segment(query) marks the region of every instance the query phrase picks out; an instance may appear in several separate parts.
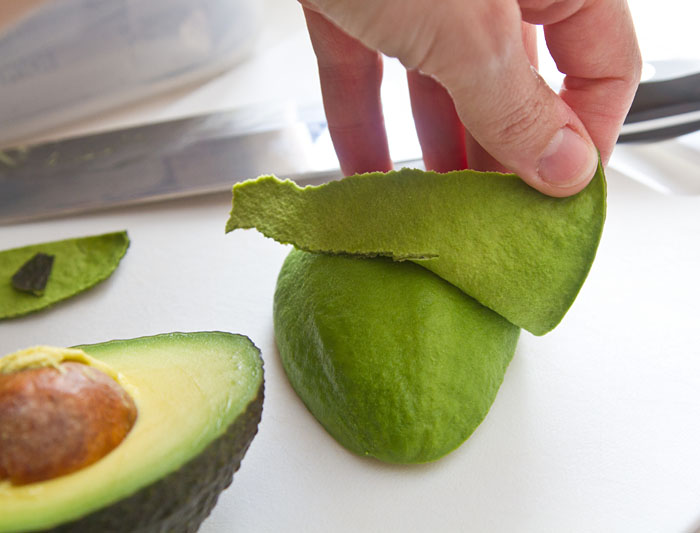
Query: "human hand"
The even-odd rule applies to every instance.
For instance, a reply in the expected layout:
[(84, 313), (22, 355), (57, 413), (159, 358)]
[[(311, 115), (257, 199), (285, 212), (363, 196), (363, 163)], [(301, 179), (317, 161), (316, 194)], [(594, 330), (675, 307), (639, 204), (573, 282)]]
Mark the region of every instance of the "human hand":
[[(537, 190), (552, 196), (569, 196), (583, 189), (595, 172), (598, 148), (604, 164), (609, 158), (639, 82), (642, 62), (626, 0), (302, 0), (310, 36), (318, 61), (321, 86), (330, 133), (344, 174), (392, 169), (383, 119), (379, 92), (382, 72), (381, 53), (398, 58), (407, 69), (413, 113), (426, 167), (440, 172), (466, 167), (468, 156), (470, 168), (513, 171)], [(536, 72), (536, 44), (533, 24), (543, 24), (548, 49), (565, 78), (559, 95), (553, 92)]]

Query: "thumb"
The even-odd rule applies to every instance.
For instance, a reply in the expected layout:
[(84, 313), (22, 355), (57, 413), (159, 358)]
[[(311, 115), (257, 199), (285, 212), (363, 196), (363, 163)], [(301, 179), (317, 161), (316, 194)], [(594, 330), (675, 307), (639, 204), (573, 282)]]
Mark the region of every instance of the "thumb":
[[(485, 34), (500, 26), (496, 24), (479, 25), (483, 30), (475, 32), (473, 23), (469, 34), (452, 27), (441, 33), (448, 41), (432, 48), (441, 55), (433, 60), (429, 53), (419, 65), (422, 71), (435, 77), (447, 88), (453, 98), (457, 113), (471, 135), (490, 155), (533, 187), (548, 195), (561, 197), (575, 194), (585, 187), (594, 175), (598, 161), (598, 153), (585, 127), (574, 111), (548, 86), (531, 65), (520, 34), (520, 18), (512, 17), (513, 30), (508, 32), (499, 31), (497, 36)], [(453, 60), (446, 62), (444, 58), (448, 50), (452, 50)], [(454, 50), (468, 50), (468, 53), (455, 54)]]

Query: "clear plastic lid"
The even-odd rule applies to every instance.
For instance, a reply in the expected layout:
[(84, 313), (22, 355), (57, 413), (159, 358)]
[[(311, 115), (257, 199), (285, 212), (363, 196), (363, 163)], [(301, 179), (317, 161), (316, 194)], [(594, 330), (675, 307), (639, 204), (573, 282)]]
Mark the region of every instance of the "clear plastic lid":
[(212, 76), (230, 67), (251, 51), (261, 24), (261, 4), (253, 0), (63, 0), (43, 3), (0, 34), (0, 143), (4, 144), (80, 118)]

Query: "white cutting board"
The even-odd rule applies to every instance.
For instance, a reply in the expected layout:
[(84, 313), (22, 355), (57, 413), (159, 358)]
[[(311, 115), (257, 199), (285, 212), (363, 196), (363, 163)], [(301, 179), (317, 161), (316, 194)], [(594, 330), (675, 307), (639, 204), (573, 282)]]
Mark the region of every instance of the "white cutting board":
[(434, 464), (410, 467), (390, 466), (351, 455), (330, 438), (294, 394), (281, 369), (274, 342), (271, 309), (275, 279), (287, 249), (251, 230), (223, 235), (230, 202), (227, 194), (0, 228), (1, 248), (126, 228), (134, 242), (114, 276), (91, 291), (44, 312), (0, 324), (0, 353), (39, 343), (70, 345), (173, 331), (222, 330), (248, 334), (262, 350), (266, 373), (266, 397), (260, 430), (231, 486), (202, 528), (203, 533), (289, 531), (475, 531), (504, 532), (580, 531), (691, 532), (700, 527), (700, 290), (700, 197), (665, 196), (611, 172), (608, 219), (596, 262), (574, 306), (557, 329), (543, 338), (524, 333), (496, 400), (486, 420), (460, 449)]

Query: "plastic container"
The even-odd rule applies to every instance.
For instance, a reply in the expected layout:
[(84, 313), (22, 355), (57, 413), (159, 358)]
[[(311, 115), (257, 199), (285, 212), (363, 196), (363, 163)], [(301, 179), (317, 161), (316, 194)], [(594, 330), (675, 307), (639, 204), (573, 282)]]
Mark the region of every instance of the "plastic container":
[(258, 0), (55, 0), (47, 2), (0, 35), (0, 144), (7, 146), (13, 141), (109, 109), (210, 77), (229, 68), (251, 52), (261, 25), (262, 11)]

